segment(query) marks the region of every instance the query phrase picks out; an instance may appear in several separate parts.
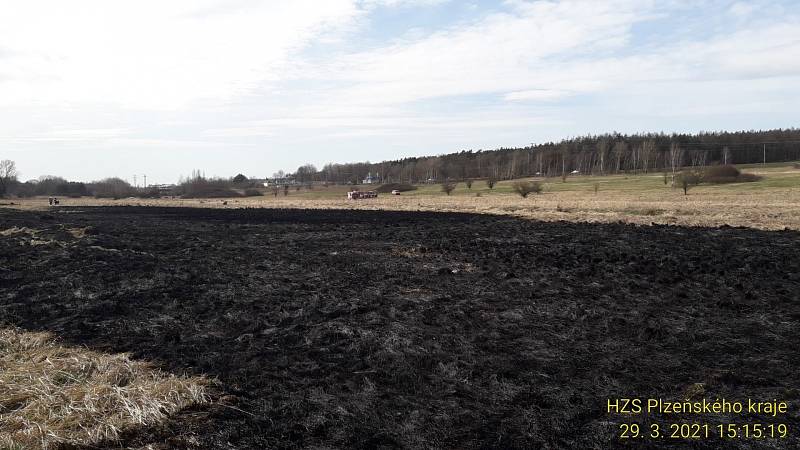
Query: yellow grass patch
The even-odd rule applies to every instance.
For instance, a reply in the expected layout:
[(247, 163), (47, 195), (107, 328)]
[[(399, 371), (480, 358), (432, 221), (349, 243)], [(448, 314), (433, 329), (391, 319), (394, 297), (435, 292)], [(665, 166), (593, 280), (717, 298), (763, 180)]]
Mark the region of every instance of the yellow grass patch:
[(13, 227), (5, 230), (0, 230), (0, 236), (11, 236), (20, 234), (25, 235), (29, 237), (27, 241), (30, 245), (44, 245), (56, 242), (49, 239), (45, 239), (38, 237), (42, 230), (38, 230), (25, 227)]
[(59, 345), (49, 333), (34, 333), (11, 329), (0, 329), (0, 448), (53, 448), (63, 444), (90, 445), (106, 440), (119, 438), (120, 433), (133, 427), (158, 423), (179, 410), (190, 405), (207, 402), (206, 387), (208, 383), (206, 379), (175, 376), (150, 367), (147, 363), (134, 361), (124, 354), (109, 355), (80, 348)]
[(79, 239), (85, 238), (88, 227), (77, 227), (75, 228), (68, 228), (66, 231), (71, 234), (74, 238)]
[(24, 234), (34, 236), (40, 231), (38, 230), (32, 229), (25, 227), (14, 227), (6, 229), (0, 230), (0, 235), (5, 236), (11, 236), (17, 234)]

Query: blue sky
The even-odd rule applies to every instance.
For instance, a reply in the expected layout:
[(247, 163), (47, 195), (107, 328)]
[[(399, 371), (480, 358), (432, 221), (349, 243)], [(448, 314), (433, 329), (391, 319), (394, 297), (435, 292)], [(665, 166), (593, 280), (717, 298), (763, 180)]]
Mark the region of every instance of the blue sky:
[(196, 169), (218, 176), (246, 175), (262, 177), (309, 162), (321, 167), (326, 162), (372, 161), (463, 150), (525, 145), (592, 133), (612, 132), (732, 130), (796, 127), (800, 100), (800, 3), (792, 1), (591, 0), (587, 1), (307, 0), (276, 2), (252, 0), (175, 0), (169, 1), (31, 0), (0, 5), (0, 158), (15, 160), (24, 180), (53, 174), (86, 181), (114, 175), (128, 179), (146, 174), (151, 182), (172, 182)]

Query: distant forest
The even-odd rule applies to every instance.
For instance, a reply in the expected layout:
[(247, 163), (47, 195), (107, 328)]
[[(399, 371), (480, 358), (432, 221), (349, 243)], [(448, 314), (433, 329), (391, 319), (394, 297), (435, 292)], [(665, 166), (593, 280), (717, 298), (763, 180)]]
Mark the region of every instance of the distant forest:
[(502, 148), (494, 150), (472, 150), (437, 156), (415, 157), (377, 163), (326, 164), (320, 171), (312, 165), (301, 166), (294, 175), (298, 182), (360, 183), (368, 174), (377, 175), (385, 182), (402, 182), (413, 183), (480, 178), (509, 179), (530, 176), (560, 176), (577, 171), (583, 174), (642, 173), (679, 170), (683, 167), (712, 165), (780, 162), (800, 160), (800, 129), (791, 128), (764, 131), (706, 132), (695, 134), (643, 134), (625, 135), (616, 133), (581, 137), (520, 148)]

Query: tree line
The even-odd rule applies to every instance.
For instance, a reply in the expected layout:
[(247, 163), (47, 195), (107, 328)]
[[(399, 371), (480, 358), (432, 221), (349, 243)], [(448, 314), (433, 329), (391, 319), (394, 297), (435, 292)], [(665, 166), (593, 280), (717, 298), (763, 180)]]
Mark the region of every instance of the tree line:
[(406, 158), (376, 163), (364, 162), (339, 164), (329, 163), (319, 170), (308, 164), (301, 166), (294, 175), (298, 182), (358, 183), (369, 174), (378, 174), (383, 182), (415, 183), (478, 178), (509, 179), (531, 176), (553, 177), (566, 175), (575, 171), (584, 174), (648, 173), (656, 171), (675, 172), (684, 167), (794, 161), (800, 159), (800, 129), (791, 128), (762, 131), (706, 132), (695, 134), (675, 134), (653, 133), (628, 135), (616, 133), (585, 136), (518, 148), (501, 148), (494, 150), (466, 150), (446, 155)]
[[(800, 129), (790, 128), (763, 131), (709, 132), (694, 134), (675, 134), (653, 133), (628, 135), (616, 133), (591, 135), (517, 148), (501, 148), (493, 150), (467, 150), (438, 156), (412, 157), (382, 162), (330, 163), (319, 169), (310, 164), (301, 165), (293, 174), (279, 171), (272, 178), (303, 184), (321, 183), (358, 184), (369, 174), (378, 175), (381, 183), (405, 183), (412, 184), (453, 180), (487, 179), (492, 181), (535, 176), (558, 177), (573, 173), (602, 175), (624, 173), (645, 173), (656, 172), (671, 173), (673, 178), (682, 168), (721, 165), (800, 161)], [(119, 178), (110, 178), (90, 183), (73, 182), (56, 176), (45, 176), (22, 183), (17, 180), (17, 171), (13, 161), (3, 159), (0, 163), (0, 196), (11, 195), (23, 197), (42, 195), (120, 197), (148, 195), (159, 196), (158, 189), (140, 189)], [(219, 196), (226, 194), (254, 195), (260, 185), (242, 175), (229, 179), (209, 179), (198, 171), (179, 182), (173, 194), (185, 196)]]

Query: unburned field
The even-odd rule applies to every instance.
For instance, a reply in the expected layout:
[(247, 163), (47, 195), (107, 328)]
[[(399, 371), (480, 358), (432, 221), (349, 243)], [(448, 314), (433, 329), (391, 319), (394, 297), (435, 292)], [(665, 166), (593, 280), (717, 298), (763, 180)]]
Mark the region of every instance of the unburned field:
[[(796, 448), (800, 443), (800, 357), (800, 234), (792, 231), (531, 221), (512, 217), (456, 213), (336, 210), (67, 207), (46, 211), (0, 210), (0, 323), (7, 328), (53, 332), (63, 346), (111, 354), (126, 352), (166, 373), (212, 380), (206, 402), (186, 407), (160, 422), (128, 427), (112, 440), (91, 443), (95, 446), (182, 448), (644, 448)], [(623, 397), (678, 399), (785, 400), (790, 412), (779, 419), (790, 428), (785, 439), (640, 440), (626, 444), (618, 441), (619, 424), (631, 419), (606, 413), (607, 399)], [(738, 416), (650, 415), (649, 422), (775, 423), (779, 420), (763, 414)], [(20, 405), (0, 401), (0, 415), (13, 414)]]
[[(181, 199), (177, 198), (145, 199), (129, 198), (125, 199), (61, 198), (62, 205), (83, 206), (175, 206), (234, 209), (252, 207), (267, 208), (340, 209), (455, 212), (499, 214), (545, 221), (564, 220), (597, 223), (619, 222), (648, 225), (652, 223), (693, 226), (744, 226), (767, 230), (800, 229), (800, 169), (781, 163), (764, 166), (738, 166), (745, 173), (761, 177), (758, 181), (723, 184), (705, 184), (691, 187), (686, 196), (678, 185), (670, 186), (659, 173), (599, 176), (581, 175), (565, 178), (535, 179), (543, 185), (543, 193), (522, 198), (513, 192), (514, 180), (500, 181), (491, 190), (484, 180), (475, 180), (469, 188), (463, 181), (455, 182), (456, 189), (449, 196), (442, 192), (441, 184), (418, 185), (416, 190), (405, 192), (398, 196), (382, 194), (377, 199), (347, 200), (346, 192), (354, 188), (365, 190), (376, 186), (326, 186), (296, 187), (276, 196), (269, 194), (258, 197), (219, 199)], [(48, 209), (47, 198), (5, 200), (5, 205), (21, 209)]]

